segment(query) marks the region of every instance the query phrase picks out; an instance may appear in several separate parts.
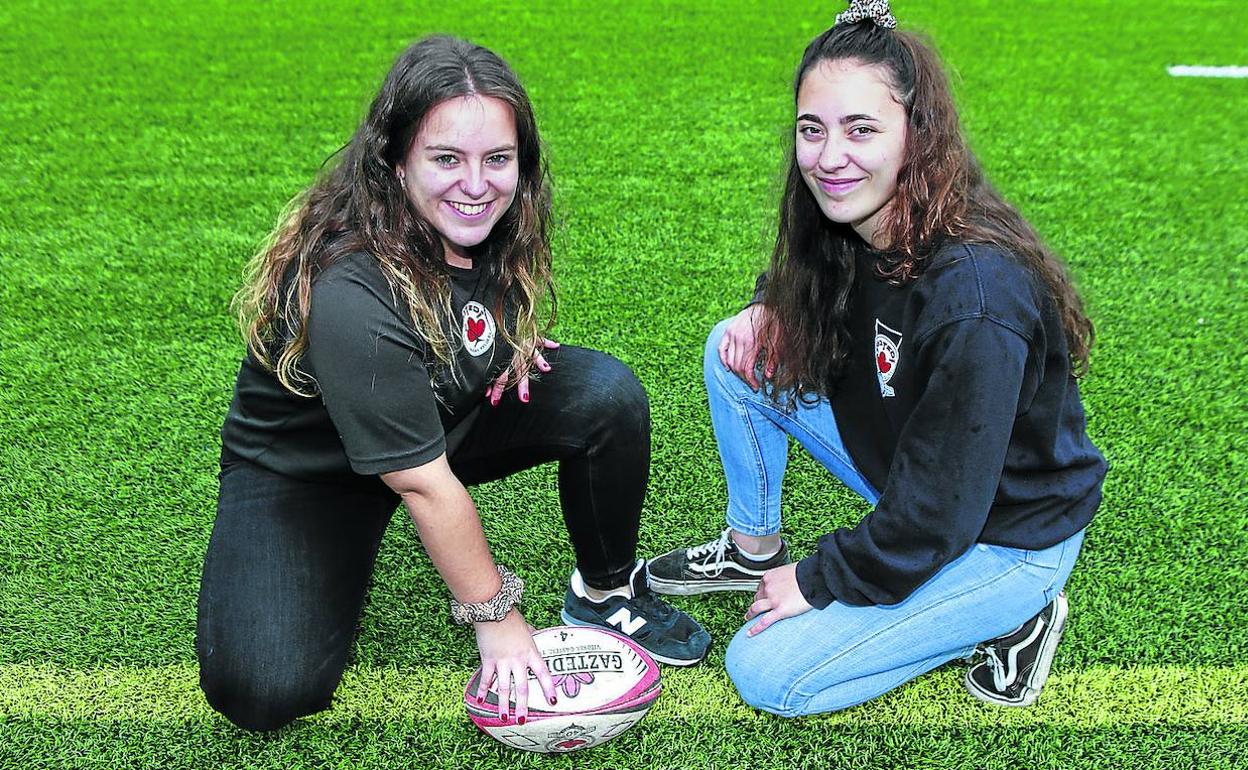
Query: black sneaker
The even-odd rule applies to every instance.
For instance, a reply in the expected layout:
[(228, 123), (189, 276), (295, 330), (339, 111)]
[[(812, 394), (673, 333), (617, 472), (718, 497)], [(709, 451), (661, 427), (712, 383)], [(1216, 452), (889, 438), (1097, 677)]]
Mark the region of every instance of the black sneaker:
[(587, 596), (579, 570), (573, 572), (561, 616), (564, 623), (580, 626), (600, 626), (630, 638), (641, 646), (657, 661), (676, 666), (688, 666), (701, 662), (709, 649), (710, 635), (687, 614), (672, 607), (649, 590), (645, 580), (644, 561), (639, 560), (630, 577), (630, 598), (611, 596), (602, 602), (593, 602)]
[(1028, 706), (1036, 701), (1049, 675), (1055, 651), (1062, 634), (1068, 613), (1068, 605), (1063, 591), (1036, 616), (1009, 634), (979, 645), (976, 651), (985, 654), (985, 660), (971, 667), (965, 675), (965, 686), (972, 695), (982, 701), (998, 705), (1020, 707)]
[(679, 548), (650, 560), (647, 566), (650, 586), (657, 593), (673, 595), (690, 595), (721, 591), (756, 591), (764, 572), (788, 563), (788, 546), (782, 540), (779, 552), (765, 561), (754, 561), (744, 556), (730, 535), (731, 529), (726, 527), (717, 540), (689, 548)]

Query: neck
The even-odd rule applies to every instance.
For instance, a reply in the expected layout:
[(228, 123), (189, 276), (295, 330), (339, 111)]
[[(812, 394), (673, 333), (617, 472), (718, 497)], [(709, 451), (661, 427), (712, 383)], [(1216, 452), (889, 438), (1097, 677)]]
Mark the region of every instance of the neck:
[(884, 234), (880, 230), (880, 226), (886, 212), (893, 203), (893, 198), (886, 203), (868, 217), (851, 225), (855, 232), (870, 246), (879, 251), (886, 250), (889, 245), (885, 240)]
[(447, 264), (453, 267), (463, 269), (471, 269), (474, 265), (473, 259), (465, 254), (461, 248), (443, 239), (444, 253), (444, 259)]

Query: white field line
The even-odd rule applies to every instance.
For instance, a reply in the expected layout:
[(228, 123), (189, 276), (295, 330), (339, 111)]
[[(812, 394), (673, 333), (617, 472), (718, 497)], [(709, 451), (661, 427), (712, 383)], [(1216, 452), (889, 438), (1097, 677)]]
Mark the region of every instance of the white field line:
[[(862, 707), (820, 718), (831, 723), (874, 724), (928, 728), (1016, 725), (1057, 725), (1083, 728), (1132, 724), (1185, 725), (1248, 724), (1248, 665), (1230, 667), (1100, 667), (1053, 673), (1039, 703), (1028, 709), (1007, 709), (985, 705), (971, 698), (961, 686), (962, 666), (952, 666), (920, 679)], [(67, 669), (51, 665), (13, 664), (0, 666), (0, 723), (7, 719), (169, 722), (204, 722), (219, 719), (206, 703), (197, 686), (197, 669), (192, 663), (146, 668)], [(461, 697), (468, 670), (448, 667), (423, 667), (407, 669), (349, 669), (336, 695), (334, 708), (312, 719), (331, 723), (362, 719), (377, 721), (464, 721)], [(740, 722), (764, 717), (740, 702), (722, 669), (675, 670), (664, 668), (664, 692), (649, 717), (650, 721), (683, 721), (715, 714), (717, 720)]]
[(1231, 78), (1248, 78), (1248, 66), (1209, 66), (1187, 65), (1174, 65), (1167, 67), (1167, 71), (1171, 76), (1178, 77)]

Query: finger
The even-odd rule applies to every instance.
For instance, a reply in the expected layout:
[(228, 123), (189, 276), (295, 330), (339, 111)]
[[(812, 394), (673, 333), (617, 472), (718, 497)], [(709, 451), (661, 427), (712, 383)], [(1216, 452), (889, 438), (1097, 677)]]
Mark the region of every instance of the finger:
[(529, 399), (529, 378), (526, 374), (519, 381), (517, 388), (517, 394), (521, 402), (528, 403)]
[(759, 598), (751, 604), (746, 613), (745, 619), (749, 620), (764, 613), (771, 608), (771, 601), (762, 598)]
[(557, 704), (556, 690), (553, 681), (553, 679), (544, 660), (539, 656), (537, 656), (534, 663), (529, 664), (531, 669), (535, 675), (547, 702), (552, 706)]
[(494, 386), (490, 394), (490, 402), (492, 406), (497, 406), (503, 395), (509, 378), (509, 373), (505, 370), (495, 381)]
[(745, 346), (740, 353), (740, 357), (737, 363), (743, 375), (743, 379), (749, 384), (753, 391), (757, 391), (759, 387), (755, 363), (757, 358), (755, 349), (751, 346)]
[(552, 350), (560, 348), (560, 343), (552, 339), (548, 339), (542, 338), (542, 346), (546, 349)]
[(516, 670), (514, 675), (515, 679), (515, 716), (519, 724), (524, 724), (527, 719), (528, 712), (529, 680), (527, 673), (528, 665), (521, 664), (520, 669)]
[(552, 369), (550, 365), (542, 355), (539, 353), (534, 355), (534, 363), (537, 369), (541, 372), (548, 372)]
[(720, 343), (718, 348), (719, 358), (726, 369), (731, 370), (731, 367), (728, 355), (730, 340), (726, 333)]
[(735, 346), (733, 352), (734, 356), (732, 368), (753, 390), (757, 390), (758, 386), (753, 366), (754, 350), (752, 345), (743, 343)]
[(775, 617), (776, 613), (771, 612), (762, 616), (757, 623), (750, 628), (747, 632), (747, 636), (751, 637), (756, 635), (764, 630), (774, 623), (778, 618)]
[(511, 690), (511, 672), (505, 667), (499, 669), (498, 682), (496, 691), (498, 696), (498, 711), (499, 719), (505, 722), (509, 720), (509, 710)]
[(477, 703), (481, 705), (485, 703), (491, 681), (494, 676), (494, 669), (492, 664), (483, 664), (476, 694)]

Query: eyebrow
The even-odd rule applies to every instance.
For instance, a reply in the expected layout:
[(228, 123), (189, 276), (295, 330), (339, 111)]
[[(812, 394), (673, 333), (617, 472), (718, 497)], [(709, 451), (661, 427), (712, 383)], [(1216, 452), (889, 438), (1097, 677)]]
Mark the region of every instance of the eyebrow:
[[(462, 154), (464, 151), (460, 148), (447, 145), (427, 145), (424, 150), (431, 151), (444, 151)], [(507, 151), (513, 151), (516, 149), (514, 145), (508, 144), (496, 147), (486, 151), (486, 155)]]
[[(842, 125), (863, 120), (874, 122), (879, 122), (878, 119), (866, 114), (854, 114), (843, 117), (838, 121)], [(806, 113), (797, 118), (797, 122), (806, 121), (817, 123), (823, 126), (823, 121), (818, 117), (810, 113)]]

